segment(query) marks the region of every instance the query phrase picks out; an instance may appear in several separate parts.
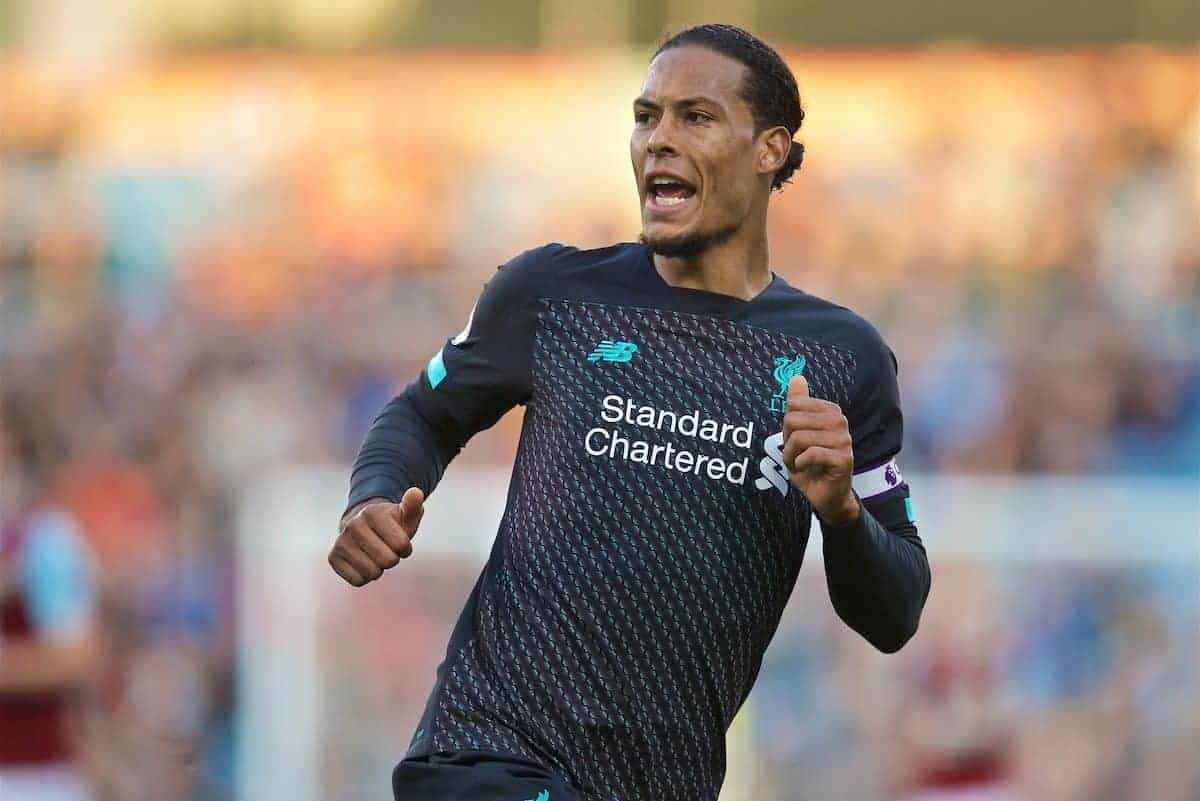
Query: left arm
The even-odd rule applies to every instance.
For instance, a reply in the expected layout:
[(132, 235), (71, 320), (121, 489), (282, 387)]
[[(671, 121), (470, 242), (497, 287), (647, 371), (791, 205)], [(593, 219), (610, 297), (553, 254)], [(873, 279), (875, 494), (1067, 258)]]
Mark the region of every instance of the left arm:
[[(896, 652), (915, 634), (931, 582), (927, 557), (911, 515), (908, 486), (903, 481), (893, 459), (899, 450), (902, 431), (894, 355), (879, 341), (885, 356), (874, 370), (866, 366), (848, 417), (837, 404), (810, 397), (804, 377), (793, 377), (784, 422), (784, 463), (789, 466), (792, 483), (805, 494), (822, 526), (826, 575), (831, 600), (840, 618), (882, 652)], [(855, 474), (855, 463), (876, 466)]]
[(930, 588), (930, 573), (926, 554), (915, 526), (911, 524), (885, 528), (863, 504), (857, 519), (845, 524), (822, 523), (824, 541), (823, 550), (829, 594), (839, 617), (881, 651), (891, 653), (898, 651), (916, 632), (922, 610)]

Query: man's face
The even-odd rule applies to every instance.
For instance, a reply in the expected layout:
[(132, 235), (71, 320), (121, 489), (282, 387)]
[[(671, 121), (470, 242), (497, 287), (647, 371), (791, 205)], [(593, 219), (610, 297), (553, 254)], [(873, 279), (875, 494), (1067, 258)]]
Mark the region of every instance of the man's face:
[(670, 256), (694, 256), (737, 233), (751, 209), (755, 195), (763, 189), (762, 177), (754, 167), (761, 154), (756, 144), (752, 112), (740, 95), (747, 68), (738, 61), (701, 46), (680, 46), (661, 53), (650, 65), (639, 99), (634, 101), (634, 128), (631, 138), (631, 156), (641, 204), (642, 240), (651, 251)]

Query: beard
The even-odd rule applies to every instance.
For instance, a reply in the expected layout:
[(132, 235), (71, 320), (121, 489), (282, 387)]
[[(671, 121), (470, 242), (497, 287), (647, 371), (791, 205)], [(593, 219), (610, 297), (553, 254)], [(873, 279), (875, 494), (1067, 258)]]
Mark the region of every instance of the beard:
[(672, 258), (695, 258), (710, 249), (727, 241), (738, 231), (740, 225), (736, 224), (710, 232), (696, 232), (673, 237), (650, 238), (643, 233), (639, 235), (639, 242), (652, 254)]

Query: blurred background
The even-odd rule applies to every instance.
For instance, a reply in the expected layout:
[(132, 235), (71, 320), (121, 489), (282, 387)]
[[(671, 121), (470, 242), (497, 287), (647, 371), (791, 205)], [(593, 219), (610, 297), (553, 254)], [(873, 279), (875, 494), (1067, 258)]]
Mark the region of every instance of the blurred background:
[(433, 498), (411, 561), (359, 592), (340, 583), (324, 562), (346, 496), (350, 462), (374, 414), (460, 326), (495, 265), (548, 240), (592, 247), (637, 238), (639, 216), (628, 153), (632, 106), (656, 39), (691, 22), (744, 24), (782, 50), (796, 74), (806, 112), (804, 167), (771, 203), (771, 267), (794, 285), (853, 308), (876, 323), (897, 354), (907, 427), (903, 462), (935, 578), (921, 631), (900, 655), (884, 658), (835, 619), (824, 586), (818, 535), (757, 685), (729, 735), (730, 771), (722, 800), (1198, 801), (1200, 780), (1200, 10), (1194, 0), (959, 2), (723, 0), (633, 2), (409, 0), (0, 0), (0, 795), (4, 801), (89, 798), (107, 801), (330, 801), (390, 798), (389, 770), (407, 746), (450, 632), (495, 534), (520, 424), (519, 409), (470, 444)]

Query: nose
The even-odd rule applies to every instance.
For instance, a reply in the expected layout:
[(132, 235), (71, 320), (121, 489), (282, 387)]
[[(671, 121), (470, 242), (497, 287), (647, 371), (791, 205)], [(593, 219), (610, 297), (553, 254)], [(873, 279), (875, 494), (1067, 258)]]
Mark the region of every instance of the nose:
[(656, 123), (646, 142), (647, 153), (654, 155), (674, 155), (678, 153), (673, 141), (674, 133), (673, 124), (670, 120), (670, 115), (666, 114)]

